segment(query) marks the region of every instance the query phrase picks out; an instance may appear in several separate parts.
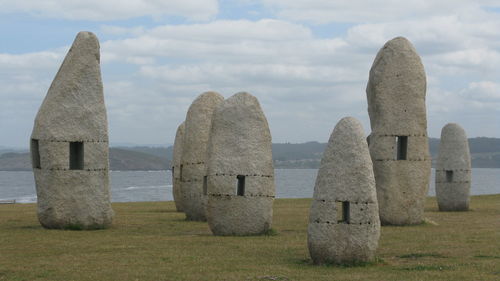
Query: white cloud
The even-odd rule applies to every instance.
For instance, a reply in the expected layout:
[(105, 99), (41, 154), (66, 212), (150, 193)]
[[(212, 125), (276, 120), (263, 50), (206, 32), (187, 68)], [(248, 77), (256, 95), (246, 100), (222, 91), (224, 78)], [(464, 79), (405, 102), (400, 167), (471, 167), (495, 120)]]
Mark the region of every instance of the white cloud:
[(263, 4), (275, 9), (278, 17), (289, 20), (296, 21), (306, 21), (318, 24), (323, 24), (333, 22), (362, 23), (370, 22), (371, 23), (397, 21), (408, 19), (419, 19), (443, 14), (466, 13), (472, 13), (481, 12), (480, 4), (491, 6), (500, 6), (492, 1), (450, 0), (442, 0), (438, 1), (426, 0), (409, 0), (405, 1), (391, 0), (373, 0), (369, 1), (353, 0), (338, 0), (334, 1), (316, 0), (297, 0), (293, 1), (285, 0), (262, 0)]
[[(452, 1), (374, 2), (377, 7), (367, 6), (358, 1), (289, 1), (265, 0), (266, 4), (275, 6), (281, 19), (240, 20), (214, 20), (203, 23), (166, 24), (154, 27), (102, 25), (100, 31), (116, 39), (101, 42), (101, 60), (112, 142), (172, 143), (177, 125), (184, 119), (186, 111), (193, 99), (204, 91), (215, 90), (227, 97), (239, 91), (247, 91), (258, 97), (267, 116), (275, 141), (289, 141), (296, 142), (314, 140), (326, 141), (336, 122), (344, 116), (353, 116), (362, 120), (365, 130), (369, 130), (365, 89), (370, 67), (377, 52), (386, 41), (396, 36), (405, 36), (413, 43), (421, 56), (428, 76), (428, 92), (427, 99), (429, 135), (438, 136), (443, 125), (449, 122), (458, 122), (473, 136), (482, 135), (497, 136), (500, 131), (498, 116), (500, 85), (500, 28), (500, 15), (488, 12), (474, 2), (461, 0), (459, 5), (453, 5)], [(43, 52), (17, 55), (0, 54), (0, 68), (7, 74), (0, 78), (3, 87), (0, 91), (0, 97), (9, 101), (0, 106), (3, 122), (1, 126), (31, 128), (34, 115), (67, 49), (66, 47)], [(347, 16), (355, 23), (341, 36), (333, 38), (320, 38), (315, 36), (315, 26), (298, 20), (312, 21), (309, 10), (316, 10), (322, 13), (315, 22), (341, 21)], [(290, 11), (303, 9), (303, 13), (295, 19)], [(4, 118), (17, 115), (18, 126)], [(147, 5), (164, 5), (152, 1)], [(122, 11), (120, 16), (133, 14)], [(13, 112), (18, 106), (25, 109)], [(137, 13), (143, 13), (146, 9), (138, 9)], [(48, 6), (44, 11), (54, 10)]]
[(1, 8), (0, 13), (22, 12), (44, 17), (57, 18), (61, 18), (73, 20), (84, 20), (99, 21), (120, 20), (144, 16), (160, 17), (163, 16), (181, 16), (193, 20), (208, 20), (214, 18), (218, 11), (218, 2), (215, 0), (131, 0), (127, 1), (107, 0), (46, 0), (42, 1), (34, 0), (13, 1), (5, 0), (0, 0)]

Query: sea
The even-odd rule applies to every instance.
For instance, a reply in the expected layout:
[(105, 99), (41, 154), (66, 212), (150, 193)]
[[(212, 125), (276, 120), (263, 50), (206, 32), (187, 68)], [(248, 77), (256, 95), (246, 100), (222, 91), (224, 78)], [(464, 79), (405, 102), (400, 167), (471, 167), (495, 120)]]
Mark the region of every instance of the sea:
[[(112, 202), (164, 201), (168, 201), (173, 200), (172, 191), (172, 180), (171, 171), (111, 171), (110, 175)], [(276, 198), (311, 198), (313, 195), (313, 190), (318, 169), (275, 169)], [(32, 203), (36, 202), (36, 193), (33, 173), (30, 171), (0, 171), (0, 202), (6, 200), (16, 200), (16, 203)], [(478, 168), (473, 168), (472, 173), (471, 195), (495, 194), (500, 194), (500, 169)], [(435, 196), (434, 180), (435, 172), (433, 168), (432, 172), (429, 191), (429, 196)]]

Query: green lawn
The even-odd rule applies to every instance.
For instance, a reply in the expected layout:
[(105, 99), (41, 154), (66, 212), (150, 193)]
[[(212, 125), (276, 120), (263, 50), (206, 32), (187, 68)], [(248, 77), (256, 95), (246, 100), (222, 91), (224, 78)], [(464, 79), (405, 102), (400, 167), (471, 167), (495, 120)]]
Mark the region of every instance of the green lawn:
[(172, 202), (116, 203), (112, 205), (116, 213), (114, 225), (109, 229), (93, 231), (47, 230), (40, 226), (36, 217), (36, 205), (28, 204), (0, 205), (0, 280), (238, 280), (500, 280), (500, 195), (476, 196), (471, 199), (471, 212), (438, 212), (434, 198), (428, 198), (425, 216), (427, 223), (417, 226), (395, 227), (383, 227), (376, 263), (356, 267), (312, 266), (307, 249), (307, 227), (310, 199), (280, 199), (275, 201), (273, 227), (276, 235), (245, 237), (213, 237), (206, 223), (185, 221), (183, 213), (176, 213)]

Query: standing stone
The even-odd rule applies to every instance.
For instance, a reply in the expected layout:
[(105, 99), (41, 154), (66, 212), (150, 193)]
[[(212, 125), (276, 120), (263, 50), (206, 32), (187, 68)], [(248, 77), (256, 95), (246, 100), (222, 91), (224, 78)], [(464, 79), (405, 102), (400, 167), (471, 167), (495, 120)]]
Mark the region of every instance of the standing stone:
[(92, 32), (79, 32), (48, 91), (36, 117), (31, 139), (31, 154), (37, 192), (38, 216), (40, 223), (47, 228), (94, 229), (110, 226), (114, 214), (110, 202), (108, 151), (108, 135), (107, 120), (100, 69), (100, 56), (98, 39)]
[(469, 147), (466, 133), (460, 125), (453, 123), (449, 123), (442, 129), (441, 136), (438, 159), (437, 161), (435, 182), (438, 205), (440, 211), (467, 211), (469, 208), (469, 197), (471, 182), (471, 161)]
[(180, 167), (182, 156), (182, 147), (184, 139), (184, 135), (185, 127), (184, 122), (178, 126), (174, 142), (173, 150), (172, 169), (173, 196), (177, 212), (182, 212), (184, 211), (182, 191), (182, 184), (180, 180)]
[(255, 97), (247, 93), (241, 92), (232, 96), (217, 108), (214, 114), (208, 150), (207, 175), (205, 180), (208, 196), (207, 217), (209, 226), (214, 235), (251, 235), (265, 233), (270, 229), (272, 221), (272, 206), (275, 195), (274, 172), (271, 147), (272, 143), (271, 136), (267, 121), (258, 101)]
[(206, 221), (206, 196), (203, 191), (203, 183), (206, 167), (206, 157), (208, 141), (212, 122), (212, 116), (216, 107), (224, 101), (224, 98), (219, 94), (215, 92), (205, 92), (195, 99), (188, 110), (185, 122), (185, 128), (182, 157), (179, 171), (182, 184), (183, 205), (187, 220), (202, 221)]
[(376, 251), (380, 234), (380, 224), (374, 174), (370, 155), (362, 126), (357, 120), (351, 117), (347, 117), (339, 121), (332, 133), (322, 159), (315, 186), (308, 227), (308, 245), (310, 254), (315, 264), (331, 263), (342, 264), (350, 264), (358, 262), (366, 262), (372, 260)]
[(431, 165), (428, 144), (425, 98), (426, 92), (426, 77), (424, 68), (419, 57), (411, 43), (403, 37), (397, 37), (386, 43), (377, 55), (371, 69), (367, 89), (368, 109), (372, 131), (369, 140), (369, 146), (374, 169), (381, 223), (385, 225), (407, 225), (418, 224), (423, 221), (424, 205), (429, 183)]

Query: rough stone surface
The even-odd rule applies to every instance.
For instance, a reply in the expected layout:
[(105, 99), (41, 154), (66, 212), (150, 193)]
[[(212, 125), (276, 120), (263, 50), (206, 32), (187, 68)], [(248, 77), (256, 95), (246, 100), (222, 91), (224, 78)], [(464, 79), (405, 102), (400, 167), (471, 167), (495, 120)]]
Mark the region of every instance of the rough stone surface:
[[(310, 254), (315, 264), (334, 263), (338, 264), (364, 262), (372, 260), (376, 251), (380, 234), (380, 224), (374, 175), (370, 156), (362, 125), (355, 119), (351, 117), (346, 117), (339, 122), (332, 133), (322, 159), (315, 186), (308, 227), (308, 245)], [(344, 220), (342, 204), (349, 203), (348, 219)]]
[(188, 110), (185, 121), (185, 128), (181, 166), (179, 170), (182, 184), (183, 205), (187, 220), (202, 221), (206, 221), (206, 197), (203, 192), (203, 181), (206, 170), (206, 157), (208, 141), (212, 122), (212, 116), (216, 107), (224, 101), (224, 98), (219, 94), (215, 92), (206, 92), (197, 97), (193, 102)]
[(469, 197), (471, 182), (471, 161), (469, 147), (466, 133), (460, 125), (453, 123), (449, 123), (442, 129), (439, 149), (439, 153), (437, 161), (435, 182), (436, 186), (436, 193), (438, 205), (440, 211), (467, 211), (469, 208)]
[[(79, 32), (74, 42), (49, 89), (36, 117), (31, 139), (31, 150), (38, 200), (38, 219), (45, 228), (69, 228), (90, 229), (103, 228), (110, 225), (114, 214), (110, 204), (107, 119), (101, 78), (99, 44), (97, 37), (89, 32)], [(83, 142), (83, 167), (79, 169), (70, 169), (70, 142)], [(38, 166), (36, 159), (40, 159)]]
[[(267, 121), (258, 101), (254, 96), (244, 92), (233, 95), (217, 108), (214, 114), (211, 133), (209, 142), (206, 185), (208, 197), (207, 216), (209, 227), (215, 235), (250, 235), (264, 233), (271, 227), (272, 219), (272, 207), (275, 195), (274, 174), (271, 145), (272, 141)], [(244, 176), (244, 192), (238, 196), (238, 176)]]
[[(428, 144), (425, 98), (426, 94), (426, 75), (419, 56), (410, 42), (402, 37), (397, 37), (386, 43), (378, 53), (371, 68), (367, 89), (368, 109), (372, 132), (369, 138), (369, 146), (375, 174), (381, 224), (404, 225), (418, 224), (423, 221), (424, 204), (428, 188), (431, 166)], [(398, 160), (397, 153), (398, 148), (397, 137), (407, 137), (406, 159)]]
[(173, 196), (177, 212), (183, 212), (184, 208), (182, 198), (183, 200), (182, 191), (182, 184), (180, 180), (180, 167), (182, 156), (182, 147), (184, 139), (184, 135), (185, 127), (184, 122), (178, 126), (174, 142), (173, 150), (172, 169)]

